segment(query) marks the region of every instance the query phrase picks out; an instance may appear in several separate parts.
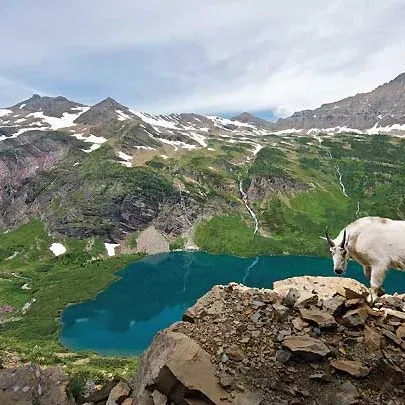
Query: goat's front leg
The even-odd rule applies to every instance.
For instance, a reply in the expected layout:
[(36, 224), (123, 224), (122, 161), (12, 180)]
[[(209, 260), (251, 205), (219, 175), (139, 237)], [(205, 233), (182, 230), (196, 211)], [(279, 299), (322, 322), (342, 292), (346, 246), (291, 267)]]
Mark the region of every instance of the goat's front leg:
[(368, 304), (373, 305), (378, 296), (380, 296), (384, 294), (384, 290), (382, 288), (383, 283), (387, 269), (387, 267), (385, 266), (374, 266), (371, 268), (370, 289), (370, 293), (368, 297), (367, 298)]
[(363, 269), (364, 274), (368, 281), (372, 280), (371, 279), (371, 266), (367, 265), (365, 265), (364, 264)]

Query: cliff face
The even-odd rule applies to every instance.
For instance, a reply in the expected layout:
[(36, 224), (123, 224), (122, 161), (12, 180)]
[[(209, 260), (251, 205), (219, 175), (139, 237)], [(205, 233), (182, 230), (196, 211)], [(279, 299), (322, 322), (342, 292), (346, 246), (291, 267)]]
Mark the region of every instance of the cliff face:
[(313, 110), (305, 110), (297, 112), (287, 118), (277, 120), (274, 127), (278, 130), (283, 130), (291, 128), (307, 130), (315, 128), (320, 129), (339, 127), (346, 127), (362, 131), (375, 127), (371, 133), (378, 133), (380, 128), (390, 127), (397, 126), (397, 130), (400, 126), (405, 124), (405, 73), (402, 73), (394, 79), (378, 87), (371, 92), (358, 94), (354, 96), (346, 98), (336, 102), (325, 104), (318, 108)]
[(355, 280), (319, 277), (301, 277), (276, 283), (274, 290), (260, 290), (235, 284), (215, 287), (184, 314), (182, 321), (159, 333), (142, 359), (138, 375), (132, 380), (135, 403), (139, 405), (176, 404), (258, 404), (403, 404), (405, 361), (405, 308), (402, 296), (384, 296), (374, 309), (365, 304), (366, 288)]

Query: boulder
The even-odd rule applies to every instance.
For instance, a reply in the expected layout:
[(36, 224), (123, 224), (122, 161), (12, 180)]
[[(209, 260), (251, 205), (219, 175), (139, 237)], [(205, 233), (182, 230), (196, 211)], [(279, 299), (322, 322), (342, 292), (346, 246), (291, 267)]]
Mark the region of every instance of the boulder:
[(300, 310), (300, 314), (303, 319), (314, 323), (319, 326), (319, 328), (323, 329), (327, 329), (336, 328), (337, 324), (334, 318), (330, 313), (314, 308), (309, 309), (301, 308)]
[(69, 380), (66, 374), (58, 367), (53, 367), (42, 369), (37, 366), (31, 365), (10, 369), (0, 370), (0, 405), (7, 405), (74, 405), (75, 402), (69, 388)]
[(231, 397), (220, 384), (215, 374), (215, 368), (211, 361), (209, 354), (196, 342), (184, 334), (166, 330), (157, 334), (151, 345), (145, 353), (141, 360), (138, 373), (132, 382), (134, 389), (134, 397), (136, 405), (149, 405), (154, 391), (157, 390), (168, 398), (168, 402), (178, 405), (185, 403), (185, 398), (198, 400), (205, 399), (207, 404), (213, 403), (218, 405), (233, 404), (237, 405), (248, 404), (257, 405), (261, 402), (261, 398), (255, 394), (246, 390), (242, 392), (237, 392)]
[(389, 316), (394, 317), (403, 321), (405, 321), (405, 313), (401, 311), (396, 310), (389, 308), (384, 308), (384, 310), (387, 316)]
[(131, 390), (129, 386), (126, 382), (122, 381), (121, 380), (118, 384), (113, 387), (109, 394), (108, 399), (106, 405), (120, 405), (124, 400), (130, 396)]
[(345, 325), (350, 327), (354, 327), (364, 325), (366, 321), (368, 316), (368, 312), (367, 308), (365, 306), (351, 310), (348, 311), (343, 315), (342, 320)]
[(297, 355), (301, 356), (302, 358), (318, 360), (321, 359), (330, 353), (329, 349), (321, 340), (307, 336), (287, 336), (283, 342), (283, 346), (287, 348), (292, 352)]
[(338, 370), (343, 371), (355, 377), (363, 377), (367, 376), (370, 372), (370, 369), (362, 364), (362, 363), (358, 361), (342, 360), (332, 360), (330, 363), (332, 367)]
[(305, 293), (311, 293), (317, 295), (319, 298), (324, 300), (333, 297), (337, 292), (340, 289), (342, 293), (346, 294), (346, 291), (354, 292), (356, 296), (350, 296), (345, 298), (355, 298), (365, 296), (367, 296), (368, 292), (367, 288), (359, 282), (353, 279), (343, 277), (341, 278), (333, 277), (311, 276), (300, 276), (298, 277), (294, 277), (274, 282), (274, 286), (273, 290), (282, 297), (286, 296), (290, 288), (295, 288), (299, 291), (300, 296)]

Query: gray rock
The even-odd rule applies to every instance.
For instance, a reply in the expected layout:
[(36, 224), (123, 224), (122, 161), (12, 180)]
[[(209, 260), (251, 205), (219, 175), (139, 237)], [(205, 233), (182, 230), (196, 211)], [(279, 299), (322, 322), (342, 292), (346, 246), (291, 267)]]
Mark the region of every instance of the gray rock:
[(292, 353), (290, 351), (282, 349), (276, 351), (276, 359), (278, 362), (285, 363), (292, 357)]

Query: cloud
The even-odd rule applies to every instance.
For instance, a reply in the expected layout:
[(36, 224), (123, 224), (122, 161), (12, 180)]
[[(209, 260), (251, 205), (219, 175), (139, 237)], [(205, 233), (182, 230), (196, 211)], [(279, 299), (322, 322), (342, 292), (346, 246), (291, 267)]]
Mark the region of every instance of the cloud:
[(332, 3), (318, 0), (299, 1), (287, 0), (275, 4), (266, 0), (209, 0), (203, 1), (187, 0), (120, 0), (54, 1), (18, 2), (3, 0), (0, 34), (0, 105), (10, 105), (35, 88), (45, 94), (62, 94), (79, 101), (93, 103), (109, 95), (136, 109), (157, 112), (186, 111), (208, 112), (271, 109), (285, 114), (303, 108), (311, 108), (358, 92), (370, 90), (405, 70), (403, 56), (405, 52), (405, 6), (402, 0), (340, 0)]

